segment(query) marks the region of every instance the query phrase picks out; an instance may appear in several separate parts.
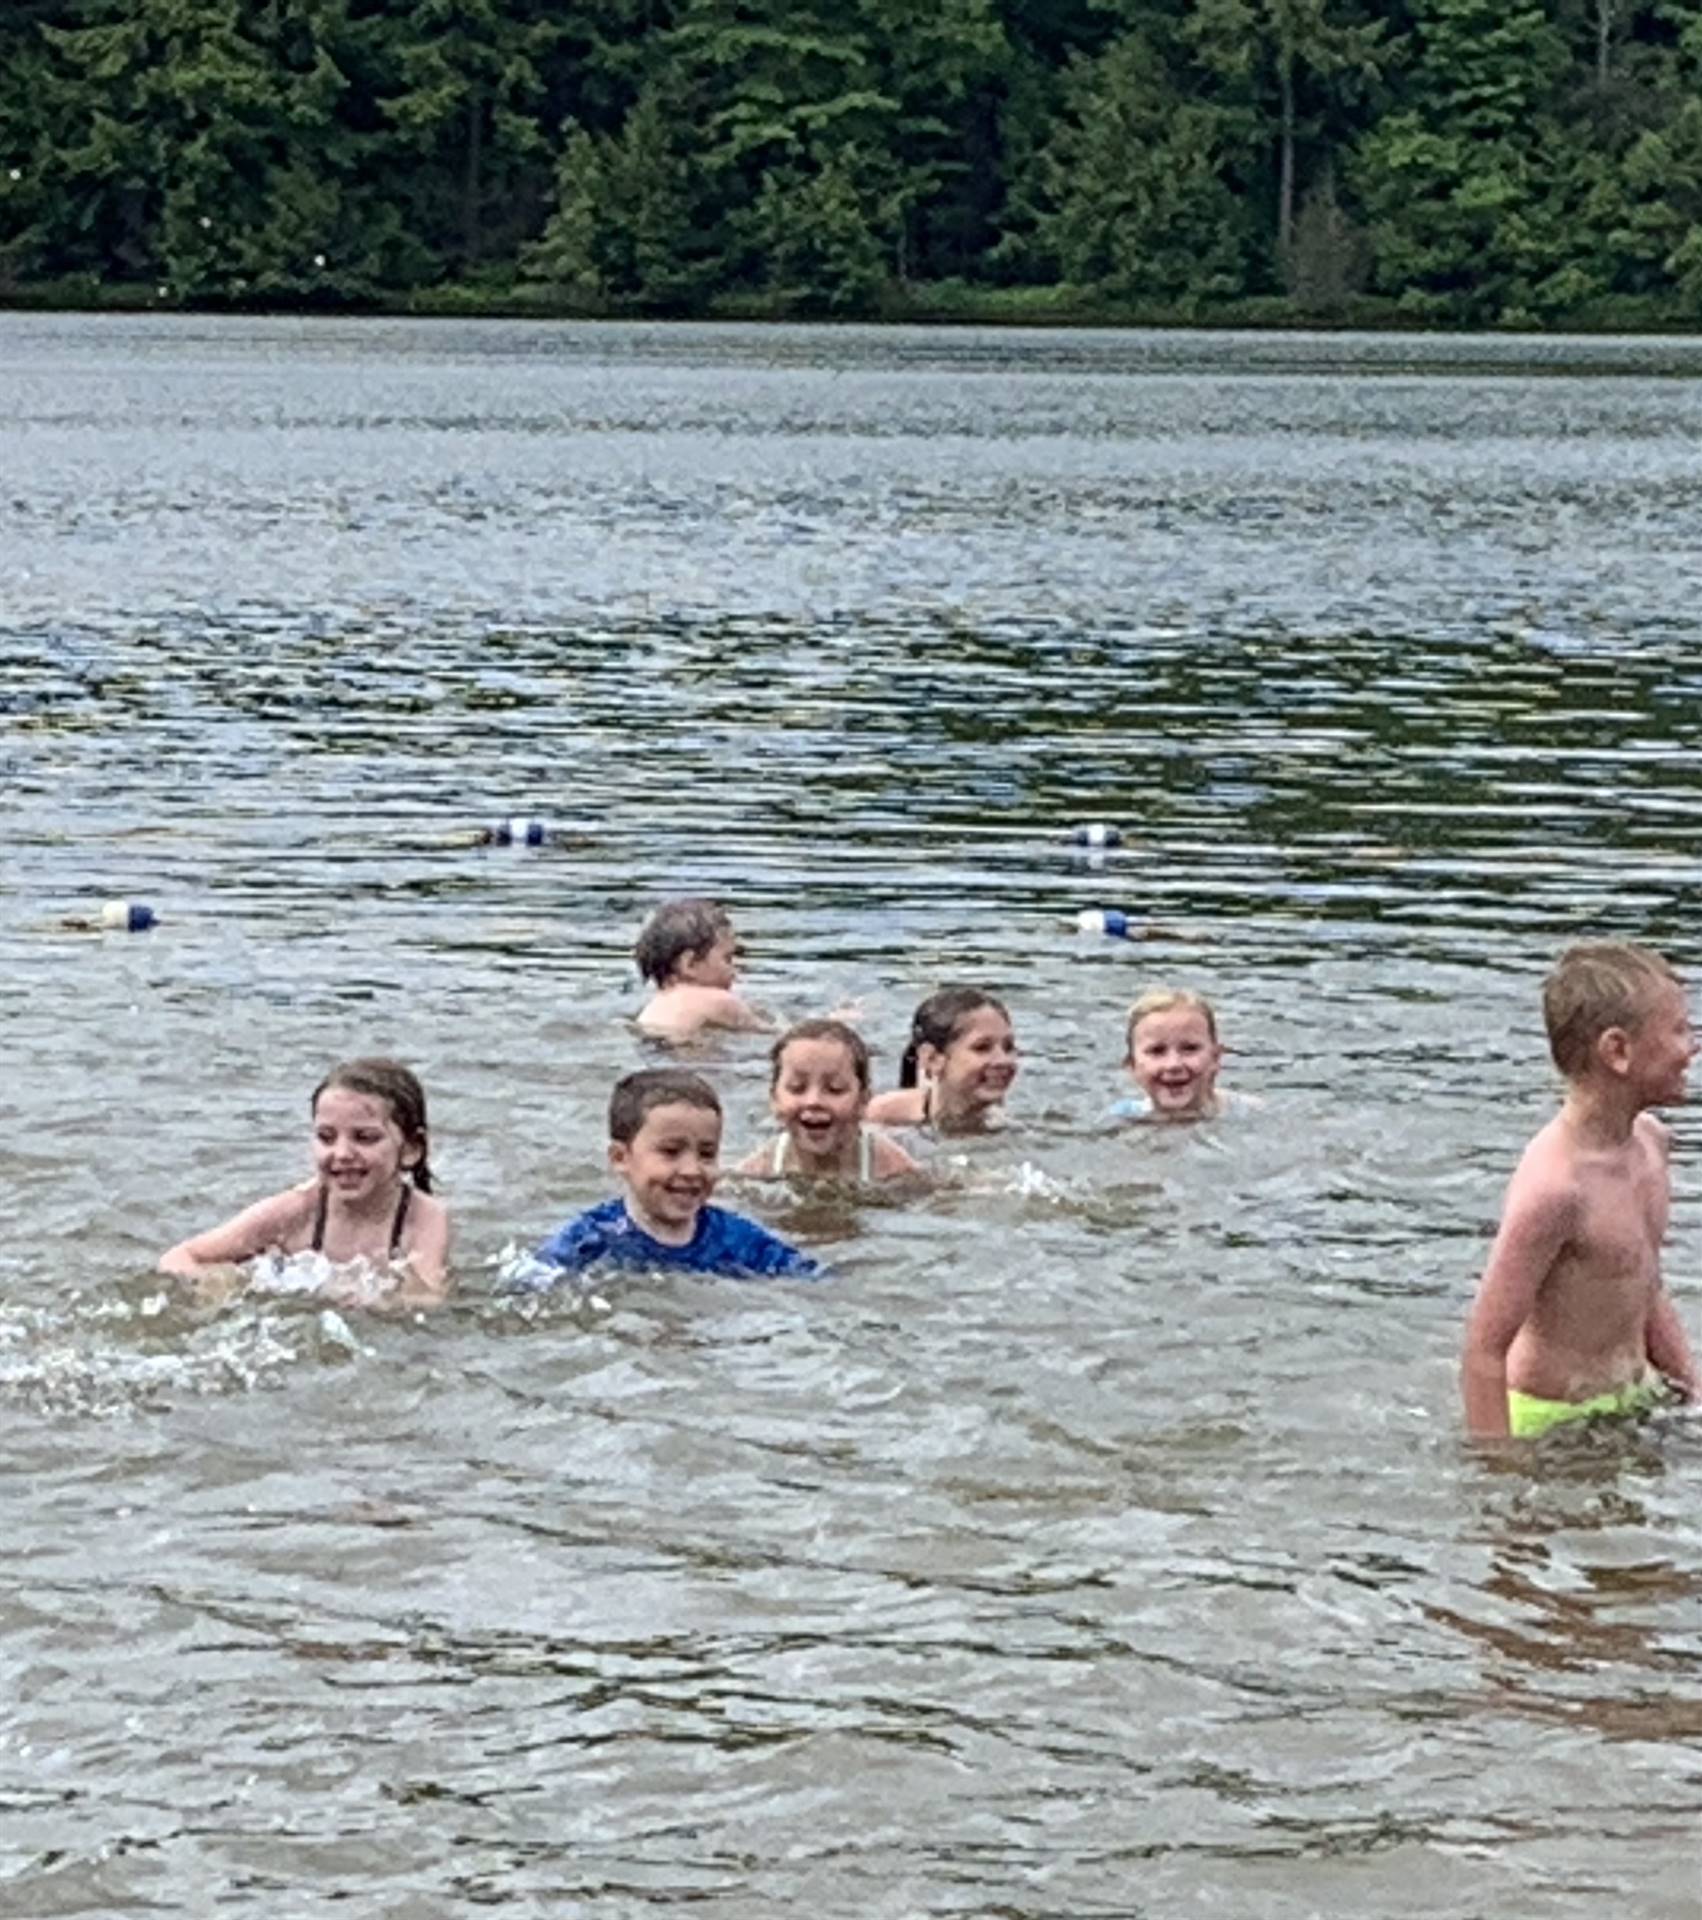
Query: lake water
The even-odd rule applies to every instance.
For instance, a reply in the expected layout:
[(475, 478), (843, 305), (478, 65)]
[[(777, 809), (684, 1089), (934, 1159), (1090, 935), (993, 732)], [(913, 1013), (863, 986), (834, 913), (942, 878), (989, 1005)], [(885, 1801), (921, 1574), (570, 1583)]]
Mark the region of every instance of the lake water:
[[(1537, 988), (1558, 947), (1586, 932), (1648, 938), (1695, 974), (1702, 809), (1702, 343), (48, 318), (0, 316), (0, 1028), (5, 1042), (0, 1360), (7, 1543), (0, 1611), (0, 1912), (434, 1916), (470, 1912), (1219, 1917), (1697, 1916), (1702, 1899), (1702, 1423), (1682, 1417), (1488, 1460), (1459, 1443), (1455, 1350), (1506, 1175), (1553, 1101)], [(654, 1057), (632, 1034), (631, 938), (651, 904), (684, 891), (723, 897), (749, 946), (749, 990), (787, 1015), (857, 997), (887, 1085), (913, 1004), (939, 983), (970, 979), (1007, 996), (1025, 1054), (1008, 1134), (973, 1149), (964, 1190), (860, 1212), (733, 1194), (835, 1263), (831, 1286), (611, 1284), (606, 1310), (493, 1299), (494, 1263), (606, 1192), (601, 1125), (612, 1078)], [(420, 1069), (459, 1239), (459, 1299), (429, 1320), (330, 1319), (288, 1298), (194, 1312), (150, 1277), (161, 1247), (307, 1172), (307, 1094), (333, 1059), (383, 1049)], [(1158, 980), (1210, 993), (1252, 1109), (1209, 1128), (1106, 1134), (1127, 1001)], [(1699, 1130), (1678, 1114), (1671, 1280), (1694, 1340), (1702, 1334)], [(756, 1040), (708, 1053), (737, 1150), (761, 1137), (767, 1070)], [(78, 938), (54, 924), (116, 895), (156, 905), (150, 936)], [(526, 811), (563, 833), (538, 851), (466, 850), (456, 831)], [(1074, 916), (1114, 904), (1159, 928), (1140, 945), (1081, 936)], [(1082, 819), (1120, 823), (1129, 844), (1092, 866), (1060, 839)]]

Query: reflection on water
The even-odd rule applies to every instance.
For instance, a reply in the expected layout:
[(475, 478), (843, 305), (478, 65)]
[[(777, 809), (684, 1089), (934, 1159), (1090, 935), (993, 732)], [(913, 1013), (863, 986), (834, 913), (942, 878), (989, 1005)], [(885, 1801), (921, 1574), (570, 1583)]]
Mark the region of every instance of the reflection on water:
[[(1587, 930), (1651, 938), (1692, 971), (1699, 710), (1694, 590), (1702, 352), (1693, 343), (69, 320), (0, 317), (0, 387), (13, 453), (0, 523), (0, 818), (8, 850), (0, 977), (13, 1121), (0, 1145), (0, 1400), (11, 1436), (4, 1873), (17, 1912), (340, 1903), (353, 1913), (697, 1906), (716, 1912), (1339, 1915), (1595, 1911), (1605, 1886), (1672, 1920), (1696, 1910), (1700, 1428), (1686, 1416), (1500, 1463), (1457, 1446), (1453, 1353), (1502, 1182), (1550, 1099), (1535, 988), (1557, 944)], [(964, 1145), (954, 1180), (915, 1206), (730, 1191), (834, 1262), (828, 1289), (614, 1279), (594, 1298), (495, 1298), (499, 1263), (604, 1191), (602, 1108), (614, 1076), (657, 1055), (632, 1033), (631, 936), (655, 899), (689, 889), (733, 907), (755, 995), (790, 1016), (860, 997), (884, 1086), (917, 998), (958, 977), (1006, 997), (1025, 1053), (1008, 1136)], [(263, 1291), (197, 1305), (150, 1274), (159, 1247), (306, 1172), (306, 1096), (333, 1057), (383, 1049), (421, 1070), (460, 1243), (461, 1297), (440, 1316), (394, 1318)], [(1109, 1130), (1128, 1000), (1163, 979), (1215, 998), (1244, 1111), (1208, 1128)], [(761, 1041), (728, 1039), (693, 1057), (721, 1088), (735, 1150), (761, 1137), (768, 1073)], [(1680, 1114), (1672, 1273), (1695, 1324), (1693, 1126)], [(110, 896), (155, 904), (152, 935), (79, 937), (57, 922)], [(523, 812), (556, 829), (547, 847), (476, 847), (472, 829)], [(1122, 943), (1076, 930), (1085, 907), (1121, 907), (1156, 936)], [(1114, 851), (1065, 844), (1085, 819), (1123, 827)]]

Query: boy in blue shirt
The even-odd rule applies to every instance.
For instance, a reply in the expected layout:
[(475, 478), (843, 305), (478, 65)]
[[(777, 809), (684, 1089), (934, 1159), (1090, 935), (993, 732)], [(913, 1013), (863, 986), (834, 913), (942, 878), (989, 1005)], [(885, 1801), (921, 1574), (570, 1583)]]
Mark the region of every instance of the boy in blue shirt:
[[(707, 1204), (718, 1177), (723, 1115), (715, 1090), (698, 1075), (679, 1069), (650, 1069), (629, 1074), (616, 1084), (609, 1104), (610, 1164), (625, 1184), (626, 1196), (602, 1203), (571, 1219), (536, 1251), (534, 1261), (566, 1273), (606, 1265), (738, 1275), (814, 1277), (822, 1272), (816, 1261), (744, 1217)], [(553, 1277), (534, 1268), (535, 1277), (518, 1282), (527, 1291), (550, 1286)]]

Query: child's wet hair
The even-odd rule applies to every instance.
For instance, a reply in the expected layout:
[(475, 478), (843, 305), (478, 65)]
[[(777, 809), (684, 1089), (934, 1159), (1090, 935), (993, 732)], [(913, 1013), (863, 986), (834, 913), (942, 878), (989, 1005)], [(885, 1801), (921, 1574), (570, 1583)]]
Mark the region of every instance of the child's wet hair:
[(958, 1036), (968, 1019), (983, 1008), (991, 1008), (1009, 1021), (1008, 1011), (1000, 1000), (984, 990), (962, 986), (943, 988), (923, 1001), (913, 1013), (910, 1039), (901, 1060), (899, 1082), (901, 1088), (913, 1087), (918, 1084), (920, 1047), (927, 1044), (944, 1053)]
[(1159, 986), (1148, 990), (1139, 996), (1130, 1008), (1126, 1023), (1126, 1057), (1133, 1059), (1136, 1029), (1142, 1021), (1150, 1016), (1179, 1009), (1191, 1010), (1200, 1013), (1206, 1024), (1209, 1037), (1214, 1046), (1218, 1044), (1218, 1029), (1214, 1007), (1204, 996), (1191, 990), (1166, 986)]
[(728, 914), (718, 903), (704, 899), (686, 899), (666, 903), (651, 914), (636, 942), (634, 956), (640, 976), (661, 988), (667, 986), (681, 960), (707, 952), (732, 927)]
[(315, 1113), (321, 1095), (335, 1088), (385, 1102), (408, 1147), (419, 1147), (419, 1159), (406, 1171), (420, 1192), (432, 1192), (432, 1176), (428, 1165), (429, 1139), (426, 1099), (422, 1084), (412, 1070), (398, 1061), (387, 1057), (365, 1057), (346, 1061), (334, 1067), (314, 1090), (310, 1102), (310, 1114)]
[(1656, 951), (1629, 942), (1603, 941), (1575, 944), (1562, 954), (1543, 984), (1543, 1012), (1552, 1058), (1562, 1074), (1572, 1079), (1587, 1068), (1601, 1035), (1614, 1027), (1633, 1030), (1643, 1022), (1660, 990), (1681, 984), (1669, 963)]
[(778, 1083), (783, 1067), (783, 1055), (793, 1043), (817, 1040), (832, 1041), (842, 1046), (850, 1058), (859, 1087), (865, 1096), (871, 1091), (871, 1059), (869, 1049), (861, 1034), (845, 1022), (822, 1016), (800, 1021), (783, 1033), (770, 1050), (771, 1074), (771, 1091)]
[(678, 1103), (722, 1116), (722, 1105), (713, 1087), (699, 1075), (677, 1067), (639, 1070), (620, 1079), (611, 1093), (608, 1112), (608, 1134), (611, 1142), (629, 1146), (642, 1128), (648, 1115), (658, 1107)]

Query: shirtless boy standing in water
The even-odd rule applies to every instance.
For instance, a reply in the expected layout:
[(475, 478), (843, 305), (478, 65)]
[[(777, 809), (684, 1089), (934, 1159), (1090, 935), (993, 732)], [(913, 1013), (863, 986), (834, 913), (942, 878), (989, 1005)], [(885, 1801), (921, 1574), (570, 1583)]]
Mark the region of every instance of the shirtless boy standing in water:
[(1697, 1049), (1682, 987), (1664, 958), (1625, 942), (1576, 945), (1563, 954), (1545, 984), (1542, 1002), (1552, 1055), (1567, 1083), (1561, 1111), (1531, 1140), (1508, 1188), (1501, 1223), (1469, 1318), (1461, 1367), (1465, 1420), (1472, 1435), (1533, 1437), (1562, 1422), (1599, 1414), (1637, 1412), (1660, 1402), (1669, 1387), (1694, 1400), (1702, 1388), (1681, 1320), (1661, 1281), (1660, 1254), (1670, 1207), (1669, 1133), (1646, 1109), (1683, 1102), (1687, 1069)]

